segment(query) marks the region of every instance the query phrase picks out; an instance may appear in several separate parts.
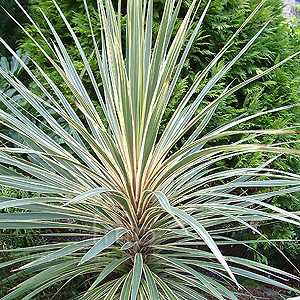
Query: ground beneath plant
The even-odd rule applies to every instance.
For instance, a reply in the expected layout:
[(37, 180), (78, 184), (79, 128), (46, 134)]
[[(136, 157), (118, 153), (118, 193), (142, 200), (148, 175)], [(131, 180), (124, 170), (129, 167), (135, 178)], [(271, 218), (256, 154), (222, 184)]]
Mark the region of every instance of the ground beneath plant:
[[(253, 296), (247, 296), (243, 296), (239, 297), (239, 299), (244, 300), (257, 299), (264, 300), (268, 299), (269, 300), (281, 300), (286, 299), (292, 296), (289, 292), (281, 290), (282, 289), (270, 288), (259, 289), (255, 288), (248, 288), (249, 291)], [(256, 298), (254, 298), (252, 297), (254, 296)]]
[[(287, 299), (287, 298), (295, 296), (288, 291), (283, 290), (279, 288), (266, 286), (257, 288), (252, 287), (247, 287), (248, 295), (245, 295), (245, 293), (241, 293), (241, 295), (237, 295), (238, 299), (243, 300), (280, 300)], [(216, 298), (212, 296), (208, 295), (205, 295), (207, 299), (212, 300), (216, 300)]]

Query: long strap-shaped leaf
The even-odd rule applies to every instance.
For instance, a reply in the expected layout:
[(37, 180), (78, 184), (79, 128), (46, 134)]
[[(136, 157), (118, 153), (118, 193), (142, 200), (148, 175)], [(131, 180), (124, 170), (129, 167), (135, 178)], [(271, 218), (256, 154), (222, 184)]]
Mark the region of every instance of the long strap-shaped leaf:
[(121, 291), (120, 300), (126, 300), (130, 299), (130, 295), (132, 279), (132, 275), (133, 271), (131, 269), (128, 273), (127, 277), (124, 283)]
[(141, 253), (136, 253), (134, 259), (134, 263), (132, 280), (131, 287), (131, 300), (136, 300), (140, 286), (140, 283), (142, 274), (143, 262), (143, 258)]
[(150, 299), (153, 300), (159, 300), (159, 296), (156, 284), (155, 285), (155, 281), (151, 271), (147, 265), (145, 264), (143, 264), (143, 268), (147, 283), (148, 288), (150, 295)]
[(126, 258), (116, 259), (114, 259), (111, 263), (106, 266), (99, 275), (90, 287), (87, 292), (87, 293), (91, 290), (92, 290), (104, 279), (110, 274), (119, 266), (123, 263), (128, 260), (128, 257), (124, 257)]
[(45, 256), (20, 267), (19, 270), (23, 270), (29, 268), (55, 260), (56, 260), (62, 257), (66, 257), (66, 256), (75, 252), (85, 247), (95, 244), (95, 242), (99, 239), (95, 238), (91, 238), (93, 239), (90, 239), (74, 243), (65, 247)]
[(85, 254), (81, 260), (80, 259), (79, 265), (91, 259), (118, 240), (121, 236), (128, 232), (130, 230), (123, 228), (116, 228), (107, 233), (104, 237), (100, 240)]
[(172, 213), (175, 215), (181, 220), (185, 222), (190, 225), (205, 242), (206, 244), (211, 250), (215, 255), (215, 256), (219, 261), (235, 283), (239, 286), (239, 284), (220, 251), (216, 244), (213, 240), (210, 235), (202, 225), (194, 218), (185, 212), (175, 207), (169, 207), (169, 206), (166, 202), (164, 197), (158, 197), (158, 199), (164, 209), (167, 209), (167, 211)]
[(97, 189), (90, 190), (83, 193), (75, 197), (66, 204), (74, 204), (85, 200), (99, 194), (104, 193), (110, 190), (107, 189), (105, 188), (95, 188)]

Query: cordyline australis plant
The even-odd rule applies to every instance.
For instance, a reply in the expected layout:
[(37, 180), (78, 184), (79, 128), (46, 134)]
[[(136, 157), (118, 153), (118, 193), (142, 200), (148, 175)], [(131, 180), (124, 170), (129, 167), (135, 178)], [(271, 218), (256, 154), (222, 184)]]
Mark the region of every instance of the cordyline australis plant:
[[(57, 8), (75, 42), (85, 66), (85, 71), (95, 91), (96, 99), (90, 98), (63, 44), (45, 15), (45, 19), (53, 35), (53, 41), (47, 41), (33, 21), (29, 18), (45, 41), (49, 54), (38, 44), (40, 50), (59, 73), (73, 94), (73, 99), (66, 99), (63, 93), (38, 65), (32, 62), (48, 84), (47, 89), (2, 39), (2, 42), (18, 60), (45, 96), (40, 97), (9, 74), (0, 69), (1, 74), (36, 111), (37, 115), (31, 115), (2, 93), (0, 97), (9, 112), (0, 110), (1, 124), (18, 134), (19, 140), (1, 133), (1, 138), (8, 142), (0, 151), (0, 185), (39, 193), (43, 196), (23, 199), (0, 198), (0, 208), (15, 207), (27, 210), (23, 213), (0, 214), (0, 229), (31, 228), (52, 228), (59, 229), (55, 236), (65, 236), (64, 229), (72, 229), (73, 240), (14, 250), (16, 254), (13, 261), (2, 263), (1, 267), (10, 265), (14, 273), (2, 280), (2, 284), (21, 278), (26, 278), (1, 299), (30, 299), (45, 289), (58, 283), (67, 283), (76, 277), (88, 275), (89, 288), (73, 299), (205, 299), (209, 293), (218, 299), (238, 299), (236, 294), (246, 292), (238, 283), (236, 276), (250, 278), (297, 292), (284, 281), (296, 277), (284, 271), (246, 259), (223, 255), (219, 249), (221, 245), (247, 244), (252, 241), (234, 241), (228, 233), (247, 228), (261, 235), (252, 222), (282, 221), (299, 225), (300, 217), (267, 203), (271, 197), (300, 190), (300, 177), (294, 174), (277, 171), (267, 167), (272, 159), (259, 167), (223, 170), (215, 167), (218, 162), (249, 152), (261, 151), (296, 154), (296, 150), (269, 145), (252, 144), (251, 140), (262, 134), (294, 133), (290, 130), (234, 131), (233, 127), (266, 112), (234, 120), (208, 133), (203, 133), (219, 103), (237, 90), (281, 65), (284, 61), (244, 82), (229, 86), (205, 107), (201, 106), (203, 100), (218, 81), (248, 49), (268, 24), (259, 30), (240, 52), (211, 78), (200, 92), (198, 87), (229, 48), (238, 34), (261, 6), (263, 1), (195, 80), (182, 99), (165, 128), (160, 134), (161, 121), (192, 43), (198, 33), (210, 0), (198, 22), (194, 23), (195, 14), (199, 7), (199, 1), (192, 2), (173, 39), (171, 38), (181, 3), (170, 0), (166, 1), (158, 36), (152, 41), (152, 27), (153, 1), (127, 1), (126, 49), (122, 49), (120, 14), (116, 14), (111, 1), (98, 0), (98, 10), (102, 28), (101, 39), (94, 35), (88, 10), (86, 12), (103, 87), (100, 89), (78, 40), (61, 11)], [(211, 141), (240, 133), (249, 136), (232, 144), (210, 145)], [(276, 187), (266, 192), (250, 195), (242, 191), (252, 187)], [(92, 101), (100, 103), (105, 120), (101, 118)], [(177, 150), (176, 144), (188, 135), (184, 145)], [(276, 112), (289, 107), (281, 107), (270, 112)], [(76, 114), (73, 103), (81, 112)]]

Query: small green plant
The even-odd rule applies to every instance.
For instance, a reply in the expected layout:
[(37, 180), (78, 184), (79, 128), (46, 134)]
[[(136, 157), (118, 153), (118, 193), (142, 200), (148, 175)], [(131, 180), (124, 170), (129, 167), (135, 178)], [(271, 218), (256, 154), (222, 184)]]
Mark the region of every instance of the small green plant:
[[(127, 0), (126, 40), (122, 41), (120, 12), (115, 14), (112, 2), (98, 0), (97, 4), (101, 28), (101, 40), (94, 33), (88, 9), (86, 13), (98, 66), (97, 70), (92, 69), (73, 30), (57, 5), (56, 8), (75, 42), (84, 64), (84, 71), (79, 76), (63, 43), (45, 14), (42, 14), (54, 38), (50, 42), (39, 32), (51, 56), (39, 43), (35, 43), (64, 81), (73, 96), (66, 98), (63, 92), (32, 59), (33, 64), (48, 83), (44, 86), (14, 52), (10, 50), (23, 66), (42, 93), (35, 93), (2, 69), (0, 73), (40, 115), (31, 119), (21, 107), (14, 105), (8, 96), (0, 93), (0, 100), (11, 113), (0, 109), (0, 122), (10, 130), (16, 131), (22, 139), (17, 141), (7, 136), (2, 136), (9, 143), (0, 149), (0, 185), (40, 193), (42, 197), (21, 198), (0, 197), (0, 209), (11, 207), (26, 209), (26, 213), (0, 214), (0, 229), (50, 228), (58, 231), (53, 234), (60, 238), (72, 236), (72, 240), (11, 250), (19, 256), (8, 264), (21, 263), (8, 278), (2, 279), (2, 283), (21, 280), (2, 300), (34, 298), (48, 288), (83, 277), (89, 286), (72, 299), (146, 299), (206, 299), (207, 293), (221, 300), (229, 299), (238, 300), (238, 293), (247, 293), (236, 279), (240, 276), (280, 287), (298, 293), (296, 289), (286, 284), (283, 280), (299, 278), (279, 269), (224, 252), (223, 247), (252, 244), (250, 240), (234, 240), (230, 234), (247, 228), (262, 236), (255, 224), (262, 222), (282, 221), (299, 226), (300, 217), (269, 203), (272, 197), (300, 191), (300, 179), (297, 174), (272, 169), (273, 157), (259, 166), (228, 169), (217, 167), (218, 162), (260, 152), (299, 154), (298, 150), (259, 143), (259, 136), (267, 134), (295, 135), (295, 128), (283, 129), (237, 130), (237, 126), (259, 116), (296, 107), (292, 105), (237, 118), (208, 132), (204, 132), (220, 103), (235, 92), (272, 71), (296, 55), (283, 60), (236, 85), (232, 83), (218, 93), (207, 103), (207, 95), (268, 26), (268, 22), (243, 46), (235, 57), (219, 65), (208, 81), (204, 81), (230, 48), (247, 23), (263, 4), (263, 0), (208, 65), (194, 80), (170, 116), (168, 123), (162, 126), (161, 122), (192, 44), (200, 29), (209, 1), (197, 23), (192, 24), (200, 1), (193, 0), (171, 40), (181, 3), (171, 0), (166, 1), (157, 37), (153, 40), (153, 1)], [(85, 75), (93, 85), (95, 98), (90, 98), (81, 79)], [(94, 72), (101, 73), (102, 87), (95, 79)], [(227, 143), (230, 136), (236, 136), (235, 142)], [(81, 119), (74, 109), (75, 104), (80, 111)], [(0, 39), (9, 50), (8, 45)], [(96, 110), (95, 101), (99, 104)]]
[[(0, 230), (1, 241), (0, 246), (0, 250), (8, 250), (12, 249), (28, 247), (43, 243), (39, 230), (27, 229), (20, 229), (8, 229)], [(0, 187), (0, 199), (17, 199), (24, 198), (33, 197), (30, 192), (4, 187)], [(10, 263), (5, 263), (1, 265), (0, 272), (0, 278), (4, 279), (10, 276)], [(16, 259), (19, 257), (13, 252), (0, 252), (1, 259), (7, 261)], [(12, 282), (7, 282), (7, 284), (0, 286), (0, 296), (4, 296), (8, 290), (14, 286)], [(17, 208), (4, 208), (0, 213), (18, 213), (25, 212), (24, 210)]]
[[(0, 68), (5, 72), (9, 74), (18, 78), (19, 78), (23, 70), (23, 67), (21, 63), (13, 56), (8, 58), (4, 57), (0, 57)], [(18, 94), (17, 96), (16, 90), (10, 86), (10, 85), (2, 76), (0, 79), (0, 92), (5, 94), (13, 100), (20, 104), (22, 104), (21, 100), (19, 99), (23, 98)], [(22, 54), (20, 49), (15, 52), (19, 56), (23, 63), (27, 65), (29, 61), (29, 57), (28, 57), (27, 53)], [(1, 104), (2, 105), (2, 109), (6, 107)], [(25, 102), (24, 100), (23, 103)]]
[[(1, 249), (7, 249), (30, 246), (37, 244), (40, 238), (39, 236), (39, 232), (31, 229), (21, 229), (15, 228), (17, 229), (4, 230), (0, 230), (1, 238)], [(12, 188), (0, 187), (0, 197), (3, 199), (17, 199), (35, 197), (39, 197), (39, 194), (33, 194), (29, 192)], [(26, 212), (24, 209), (7, 207), (2, 209), (2, 213), (19, 213)]]

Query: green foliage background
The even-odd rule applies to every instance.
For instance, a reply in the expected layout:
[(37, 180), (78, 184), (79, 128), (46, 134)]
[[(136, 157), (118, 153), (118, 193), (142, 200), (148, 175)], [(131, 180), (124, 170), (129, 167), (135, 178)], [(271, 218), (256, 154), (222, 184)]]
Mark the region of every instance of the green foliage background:
[[(211, 93), (211, 97), (234, 80), (235, 84), (264, 70), (279, 61), (296, 52), (299, 47), (298, 43), (292, 35), (288, 34), (289, 28), (281, 14), (282, 8), (281, 0), (268, 0), (254, 18), (241, 33), (224, 58), (211, 73), (216, 73), (220, 67), (233, 57), (237, 52), (269, 19), (273, 18), (262, 36), (253, 45), (247, 56), (239, 60), (218, 86)], [(165, 117), (165, 122), (184, 93), (186, 88), (214, 56), (257, 5), (261, 0), (250, 1), (246, 0), (214, 0), (211, 4), (196, 42), (191, 51), (183, 72), (183, 76), (179, 85), (174, 93), (173, 100)], [(258, 112), (264, 109), (269, 109), (298, 102), (300, 89), (298, 88), (299, 78), (298, 60), (293, 60), (258, 82), (252, 84), (239, 92), (221, 105), (214, 126), (217, 126), (236, 116)], [(83, 66), (73, 42), (67, 33), (62, 20), (55, 15), (52, 1), (36, 0), (32, 6), (32, 17), (39, 25), (43, 24), (45, 36), (49, 36), (49, 32), (38, 7), (42, 9), (54, 24), (68, 51), (75, 60), (78, 72), (82, 72)], [(92, 54), (93, 49), (89, 29), (84, 13), (84, 7), (81, 0), (73, 1), (66, 1), (58, 0), (58, 4), (70, 22), (74, 27), (86, 53)], [(298, 121), (299, 111), (288, 111), (279, 114), (267, 115), (249, 124), (256, 128), (273, 128), (286, 127)], [(49, 67), (49, 63), (31, 40), (25, 37), (21, 48), (28, 52), (42, 68), (47, 70), (55, 82), (62, 82), (57, 73)], [(164, 4), (164, 0), (156, 0), (154, 14), (158, 22)], [(90, 8), (94, 8), (93, 23), (98, 24), (99, 34), (101, 29), (96, 14), (96, 6), (95, 1), (88, 1)], [(35, 30), (31, 25), (27, 27), (29, 33), (35, 33)], [(184, 1), (185, 7), (188, 7), (189, 1)], [(41, 38), (35, 35), (40, 44)], [(206, 3), (205, 0), (202, 4), (202, 10)], [(92, 56), (91, 63), (96, 62)], [(87, 87), (90, 83), (85, 80)], [(184, 10), (180, 13), (184, 16)]]
[[(15, 1), (9, 0), (0, 0), (0, 7), (1, 5), (0, 12), (0, 35), (13, 49), (17, 49), (19, 42), (22, 37), (22, 29), (17, 26), (10, 16), (4, 11), (6, 10), (14, 18), (18, 20), (22, 24), (26, 22), (27, 20), (26, 16), (23, 13), (20, 8), (16, 5)], [(9, 51), (0, 43), (0, 56), (10, 56)], [(31, 0), (19, 0), (20, 4), (26, 9), (29, 9), (30, 4)]]

